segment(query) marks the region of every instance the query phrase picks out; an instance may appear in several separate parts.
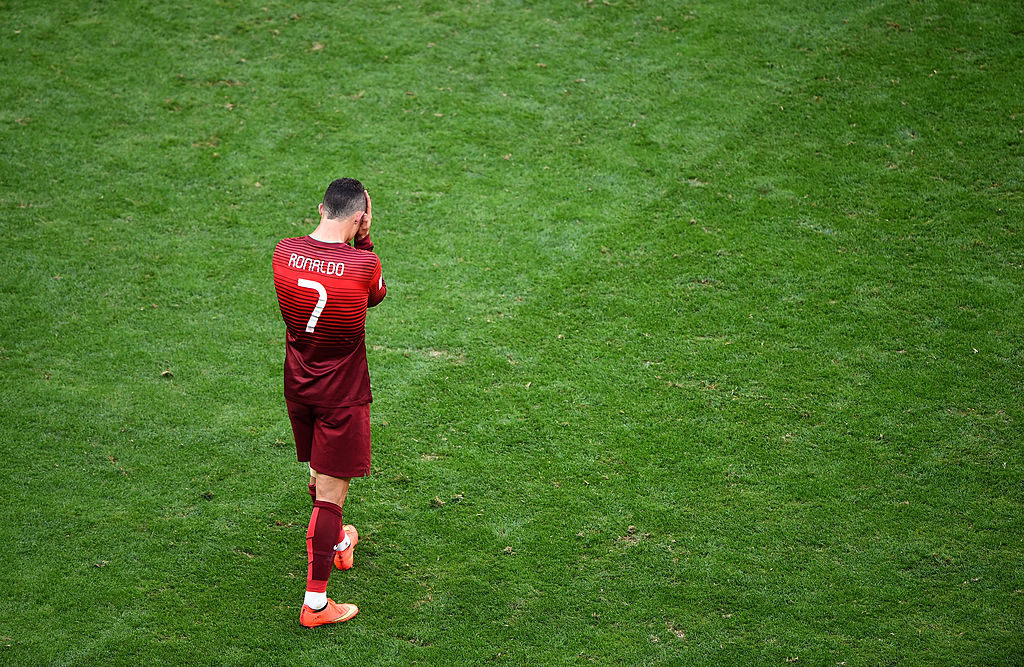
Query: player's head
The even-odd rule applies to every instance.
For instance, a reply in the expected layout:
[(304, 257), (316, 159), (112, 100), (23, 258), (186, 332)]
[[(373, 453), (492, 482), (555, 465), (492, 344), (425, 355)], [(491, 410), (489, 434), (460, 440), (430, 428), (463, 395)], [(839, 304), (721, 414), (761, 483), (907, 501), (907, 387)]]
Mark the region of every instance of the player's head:
[(345, 219), (358, 212), (365, 212), (366, 206), (365, 190), (360, 181), (350, 178), (342, 178), (332, 182), (327, 189), (323, 201), (323, 214), (330, 219)]

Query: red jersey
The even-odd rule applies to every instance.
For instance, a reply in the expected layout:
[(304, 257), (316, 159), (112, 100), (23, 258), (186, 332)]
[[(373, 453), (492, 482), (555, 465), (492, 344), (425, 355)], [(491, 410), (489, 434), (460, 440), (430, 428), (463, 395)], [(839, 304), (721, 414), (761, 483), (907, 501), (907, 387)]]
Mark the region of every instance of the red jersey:
[(273, 256), (274, 281), (282, 315), (287, 327), (284, 375), (285, 398), (309, 405), (325, 407), (342, 407), (366, 404), (372, 401), (366, 357), (364, 327), (367, 309), (381, 302), (386, 294), (379, 257), (372, 252), (373, 245), (369, 237), (357, 242), (356, 248), (343, 243), (327, 243), (306, 236), (284, 239), (278, 243)]

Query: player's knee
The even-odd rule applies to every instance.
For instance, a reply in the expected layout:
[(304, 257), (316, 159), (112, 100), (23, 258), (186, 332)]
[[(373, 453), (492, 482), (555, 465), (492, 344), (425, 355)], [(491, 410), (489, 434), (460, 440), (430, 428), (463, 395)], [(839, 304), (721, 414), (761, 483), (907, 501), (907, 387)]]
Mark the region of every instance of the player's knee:
[(321, 473), (317, 473), (316, 478), (316, 492), (317, 500), (321, 500), (339, 505), (342, 505), (347, 494), (350, 478), (343, 478), (335, 477)]

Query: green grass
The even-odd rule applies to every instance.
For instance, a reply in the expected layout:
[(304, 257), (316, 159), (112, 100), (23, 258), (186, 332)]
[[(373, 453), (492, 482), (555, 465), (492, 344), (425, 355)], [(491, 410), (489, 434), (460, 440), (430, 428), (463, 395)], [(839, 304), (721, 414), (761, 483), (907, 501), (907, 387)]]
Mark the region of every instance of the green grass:
[[(1005, 664), (1024, 663), (1024, 311), (1024, 79), (1024, 8), (1013, 2), (557, 2), (249, 3), (66, 3), (0, 1), (0, 233), (0, 447), (6, 463), (0, 470), (0, 661), (9, 664), (231, 663), (476, 664)], [(281, 397), (283, 333), (269, 270), (274, 242), (310, 231), (325, 184), (343, 175), (361, 178), (375, 198), (374, 238), (390, 292), (366, 323), (374, 392), (374, 475), (354, 483), (345, 510), (362, 535), (355, 570), (333, 576), (328, 592), (363, 609), (355, 622), (307, 633), (298, 627), (309, 503)]]

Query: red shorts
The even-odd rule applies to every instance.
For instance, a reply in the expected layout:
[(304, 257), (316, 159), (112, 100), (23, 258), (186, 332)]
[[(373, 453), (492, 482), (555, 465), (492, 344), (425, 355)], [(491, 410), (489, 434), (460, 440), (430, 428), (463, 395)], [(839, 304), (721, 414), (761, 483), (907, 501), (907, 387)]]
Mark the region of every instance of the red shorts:
[(369, 474), (371, 457), (370, 404), (346, 407), (325, 407), (311, 406), (285, 399), (294, 436), (298, 461), (308, 462), (313, 470), (334, 477), (344, 478), (365, 476)]

